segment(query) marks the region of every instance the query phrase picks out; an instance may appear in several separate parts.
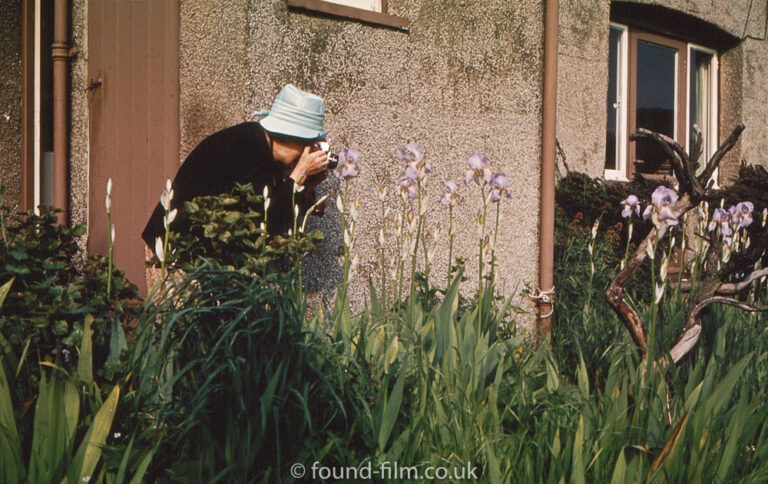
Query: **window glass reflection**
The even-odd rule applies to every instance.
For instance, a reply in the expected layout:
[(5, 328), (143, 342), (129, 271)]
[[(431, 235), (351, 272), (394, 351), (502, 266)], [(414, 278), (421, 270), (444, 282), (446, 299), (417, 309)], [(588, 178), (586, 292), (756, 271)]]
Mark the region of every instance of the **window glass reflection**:
[[(636, 123), (638, 129), (643, 128), (662, 133), (674, 138), (675, 116), (675, 99), (676, 49), (663, 46), (644, 41), (638, 41), (637, 50)], [(671, 164), (663, 150), (658, 144), (648, 140), (638, 140), (636, 146), (637, 171), (644, 174), (656, 173), (671, 174)]]
[[(690, 122), (689, 131), (689, 147), (693, 147), (693, 124), (697, 125), (702, 133), (702, 155), (707, 160), (711, 154), (709, 149), (710, 143), (711, 119), (710, 104), (711, 94), (710, 77), (710, 71), (713, 58), (712, 54), (693, 49), (691, 49), (691, 65), (689, 71), (690, 110), (689, 115)], [(700, 157), (697, 162), (703, 164)], [(703, 170), (700, 166), (698, 171)]]

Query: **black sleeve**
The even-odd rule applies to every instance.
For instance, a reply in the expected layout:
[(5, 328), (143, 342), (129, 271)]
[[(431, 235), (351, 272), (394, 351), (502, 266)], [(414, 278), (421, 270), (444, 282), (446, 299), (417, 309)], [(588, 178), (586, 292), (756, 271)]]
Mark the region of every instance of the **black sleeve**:
[[(262, 128), (257, 123), (247, 122), (222, 130), (204, 139), (189, 155), (179, 169), (172, 184), (174, 195), (171, 205), (172, 209), (183, 210), (184, 202), (200, 196), (210, 196), (230, 192), (237, 183), (243, 184), (252, 183), (256, 193), (261, 193), (265, 186), (269, 186), (272, 200), (269, 215), (270, 233), (285, 232), (291, 225), (293, 211), (291, 205), (293, 194), (293, 182), (283, 174), (273, 159)], [(165, 232), (163, 224), (164, 209), (158, 202), (142, 234), (142, 238), (153, 250), (156, 237), (163, 237)], [(172, 229), (177, 232), (187, 230), (183, 226), (185, 217), (177, 217)]]

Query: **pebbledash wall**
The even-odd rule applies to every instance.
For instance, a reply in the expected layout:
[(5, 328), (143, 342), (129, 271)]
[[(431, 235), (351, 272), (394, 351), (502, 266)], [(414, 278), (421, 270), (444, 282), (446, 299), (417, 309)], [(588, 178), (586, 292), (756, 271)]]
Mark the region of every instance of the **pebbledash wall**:
[[(507, 294), (537, 280), (543, 29), (543, 2), (412, 0), (389, 0), (388, 12), (410, 20), (409, 32), (344, 19), (332, 18), (287, 8), (284, 0), (249, 2), (181, 2), (181, 112), (182, 158), (205, 136), (215, 130), (249, 119), (252, 112), (269, 108), (276, 93), (288, 81), (326, 99), (326, 125), (333, 148), (352, 147), (362, 152), (361, 175), (351, 183), (353, 196), (360, 196), (360, 215), (354, 252), (360, 256), (360, 266), (351, 286), (352, 297), (361, 305), (366, 294), (368, 275), (376, 278), (380, 271), (378, 239), (380, 220), (379, 187), (386, 187), (393, 215), (400, 202), (395, 180), (402, 164), (393, 157), (396, 148), (415, 141), (422, 145), (433, 170), (428, 183), (427, 218), (430, 232), (439, 226), (443, 229), (433, 263), (434, 276), (444, 280), (447, 267), (448, 210), (438, 205), (441, 180), (463, 180), (468, 155), (479, 150), (490, 158), (493, 170), (507, 173), (513, 198), (503, 202), (497, 254), (499, 260), (501, 289)], [(310, 286), (327, 300), (333, 293), (341, 271), (342, 246), (338, 213), (331, 202), (324, 217), (314, 222), (327, 236), (320, 253), (309, 261)], [(478, 247), (474, 220), (481, 204), (477, 186), (462, 189), (465, 202), (454, 210), (454, 229), (457, 235), (454, 251), (471, 259), (466, 272), (475, 277)], [(338, 181), (331, 175), (317, 193), (340, 189)], [(389, 257), (394, 260), (394, 238), (386, 240)]]
[(21, 118), (22, 74), (21, 47), (22, 43), (21, 14), (22, 4), (21, 0), (0, 1), (0, 67), (0, 125), (0, 179), (5, 188), (5, 197), (10, 206), (17, 209), (20, 205), (22, 188), (22, 177), (20, 164), (22, 123)]
[[(537, 282), (543, 69), (544, 0), (388, 0), (388, 13), (409, 19), (408, 32), (349, 19), (330, 17), (287, 7), (285, 0), (181, 1), (179, 44), (181, 160), (208, 134), (251, 118), (252, 112), (269, 108), (276, 93), (288, 81), (327, 99), (326, 122), (333, 148), (351, 147), (362, 151), (362, 174), (352, 182), (352, 193), (361, 197), (356, 253), (361, 257), (360, 269), (352, 284), (352, 296), (362, 305), (368, 276), (378, 277), (379, 186), (388, 188), (390, 207), (399, 206), (395, 182), (400, 167), (393, 150), (415, 140), (424, 146), (431, 169), (427, 215), (430, 226), (444, 228), (432, 266), (437, 278), (446, 273), (447, 211), (437, 205), (441, 180), (462, 180), (468, 154), (478, 150), (488, 155), (495, 171), (504, 171), (509, 176), (512, 198), (503, 202), (498, 248), (501, 288), (506, 294)], [(742, 140), (721, 169), (721, 183), (734, 175), (741, 159), (765, 165), (768, 151), (768, 51), (765, 2), (746, 0), (687, 0), (616, 2), (605, 0), (560, 0), (557, 137), (571, 169), (602, 176), (605, 151), (606, 97), (608, 78), (608, 35), (612, 8), (666, 7), (659, 11), (687, 14), (736, 39), (734, 45), (719, 52), (719, 135), (722, 140), (739, 121), (747, 125)], [(0, 74), (0, 174), (12, 204), (19, 203), (21, 145), (20, 16), (22, 0), (13, 0), (0, 5), (0, 50), (4, 66)], [(70, 41), (78, 52), (70, 67), (70, 222), (87, 223), (88, 149), (86, 83), (89, 0), (70, 1)], [(325, 216), (313, 222), (328, 238), (319, 254), (310, 261), (310, 285), (322, 298), (330, 298), (339, 280), (342, 244), (336, 209), (331, 202)], [(455, 209), (456, 252), (476, 261), (477, 248), (475, 220), (479, 203), (476, 187), (461, 189), (465, 202)], [(330, 176), (319, 190), (320, 194), (340, 187), (337, 180)], [(468, 291), (476, 281), (476, 264), (468, 264)], [(393, 256), (394, 240), (387, 240), (388, 255)]]

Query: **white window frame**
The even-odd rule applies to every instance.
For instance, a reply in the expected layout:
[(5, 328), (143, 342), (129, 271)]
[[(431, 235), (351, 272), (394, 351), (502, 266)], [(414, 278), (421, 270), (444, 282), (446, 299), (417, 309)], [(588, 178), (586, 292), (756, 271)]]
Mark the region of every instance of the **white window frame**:
[[(689, 43), (687, 50), (687, 65), (689, 69), (692, 64), (692, 51), (696, 50), (712, 56), (712, 60), (710, 66), (709, 82), (711, 87), (709, 95), (709, 101), (710, 116), (708, 128), (710, 134), (708, 146), (703, 146), (703, 150), (701, 162), (706, 163), (719, 146), (719, 125), (718, 121), (719, 117), (719, 87), (718, 83), (719, 73), (719, 64), (717, 51), (697, 44)], [(689, 80), (686, 95), (686, 126), (689, 130), (691, 125), (690, 112), (691, 94)], [(687, 132), (685, 143), (685, 147), (687, 152), (691, 150), (689, 132)], [(713, 180), (716, 188), (718, 185), (718, 170), (715, 170), (711, 179)], [(686, 77), (690, 80), (690, 74)]]
[(628, 87), (629, 65), (629, 26), (612, 22), (609, 27), (621, 30), (621, 35), (618, 56), (618, 69), (616, 93), (617, 93), (616, 122), (616, 169), (605, 169), (605, 180), (628, 182), (627, 171), (628, 113)]
[[(629, 182), (628, 169), (629, 115), (629, 47), (630, 41), (628, 25), (614, 22), (610, 22), (610, 28), (620, 29), (622, 33), (619, 47), (617, 81), (617, 94), (616, 151), (616, 169), (604, 169), (604, 179), (611, 181)], [(690, 69), (693, 50), (712, 55), (712, 62), (710, 68), (710, 87), (709, 100), (710, 116), (708, 129), (711, 134), (708, 144), (704, 149), (702, 158), (705, 162), (717, 149), (719, 145), (719, 64), (717, 52), (710, 48), (693, 43), (686, 43), (685, 96), (685, 113), (686, 127), (684, 140), (677, 140), (689, 151), (690, 136), (689, 131), (691, 123), (690, 116), (690, 104), (691, 100), (690, 85)], [(680, 107), (676, 101), (674, 116), (674, 132), (677, 139), (679, 125), (679, 111)], [(675, 89), (674, 96), (677, 101), (680, 88), (678, 77), (675, 75)], [(681, 52), (675, 55), (675, 66), (676, 72), (679, 65)], [(718, 173), (717, 169), (712, 177), (717, 185)]]

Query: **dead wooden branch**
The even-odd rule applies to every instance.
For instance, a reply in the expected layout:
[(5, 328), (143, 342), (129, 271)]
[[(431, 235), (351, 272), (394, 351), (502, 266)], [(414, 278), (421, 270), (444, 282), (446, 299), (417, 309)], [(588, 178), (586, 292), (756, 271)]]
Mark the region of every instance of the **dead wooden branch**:
[[(768, 312), (768, 306), (757, 306), (738, 301), (734, 299), (720, 296), (715, 296), (706, 299), (698, 304), (690, 314), (686, 328), (683, 333), (674, 346), (670, 349), (669, 354), (671, 359), (674, 364), (678, 363), (694, 348), (698, 341), (702, 330), (702, 323), (701, 319), (703, 310), (713, 304), (724, 304), (736, 307), (747, 312)], [(661, 366), (664, 366), (666, 362), (666, 357), (661, 357), (655, 362)]]
[[(643, 138), (650, 139), (660, 144), (671, 160), (678, 185), (678, 198), (674, 206), (669, 207), (669, 197), (666, 205), (653, 208), (655, 226), (638, 246), (623, 268), (614, 278), (606, 291), (606, 297), (609, 304), (644, 355), (647, 351), (647, 340), (642, 319), (624, 298), (624, 289), (649, 255), (654, 253), (659, 241), (663, 239), (673, 223), (707, 197), (709, 188), (708, 182), (725, 154), (735, 146), (745, 125), (739, 124), (728, 138), (709, 159), (700, 175), (696, 175), (702, 144), (701, 133), (698, 127), (694, 127), (694, 139), (690, 157), (679, 143), (665, 135), (643, 129), (631, 136), (631, 141)], [(751, 267), (765, 251), (768, 238), (767, 232), (761, 241), (747, 253), (736, 254), (736, 260), (717, 270), (716, 262), (721, 247), (719, 242), (711, 242), (703, 256), (707, 262), (703, 273), (699, 274), (696, 295), (689, 300), (690, 311), (685, 330), (670, 351), (673, 362), (678, 363), (698, 342), (701, 331), (701, 312), (709, 305), (719, 303), (738, 307), (750, 311), (767, 310), (756, 306), (752, 306), (724, 296), (737, 294), (745, 289), (754, 281), (768, 274), (768, 269), (754, 271), (736, 282), (732, 281), (736, 268), (743, 272), (745, 267)], [(661, 221), (662, 210), (673, 215)], [(684, 283), (690, 291), (690, 282)]]
[[(741, 280), (737, 282), (722, 283), (715, 291), (715, 295), (721, 296), (734, 295), (739, 293), (746, 289), (755, 281), (763, 277), (768, 276), (768, 268), (764, 268), (752, 272)], [(679, 283), (682, 292), (690, 292), (692, 289), (692, 282), (686, 280)]]
[(698, 178), (706, 186), (723, 158), (737, 143), (741, 134), (745, 128), (745, 124), (739, 124), (731, 133), (727, 139), (722, 143), (716, 152), (715, 152)]

